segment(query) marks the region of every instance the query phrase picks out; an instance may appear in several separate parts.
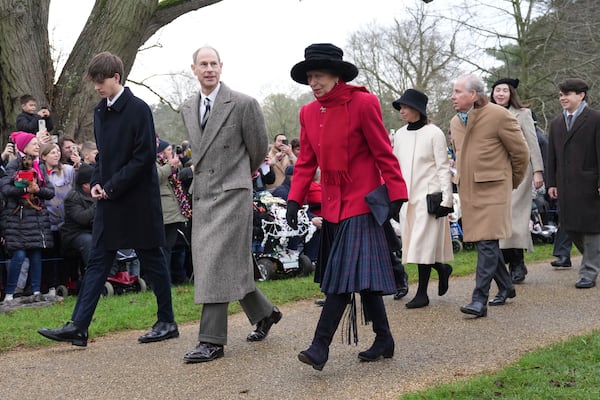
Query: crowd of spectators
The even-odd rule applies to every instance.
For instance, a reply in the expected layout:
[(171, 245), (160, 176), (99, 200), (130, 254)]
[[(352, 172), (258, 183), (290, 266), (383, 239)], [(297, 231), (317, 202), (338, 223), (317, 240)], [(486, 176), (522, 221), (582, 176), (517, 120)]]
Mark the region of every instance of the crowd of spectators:
[[(21, 96), (22, 113), (16, 118), (17, 131), (11, 134), (10, 139), (0, 155), (0, 226), (2, 233), (0, 260), (0, 299), (10, 302), (21, 296), (33, 296), (33, 301), (41, 301), (57, 294), (56, 288), (74, 283), (84, 273), (92, 246), (92, 227), (97, 204), (90, 194), (90, 183), (98, 150), (95, 142), (88, 140), (78, 143), (73, 137), (52, 135), (53, 123), (48, 107), (37, 108), (37, 101), (32, 95)], [(165, 252), (170, 266), (173, 284), (186, 283), (192, 274), (188, 247), (191, 219), (188, 190), (192, 178), (191, 163), (191, 148), (187, 140), (175, 146), (157, 138), (157, 170), (161, 178), (161, 190), (165, 228), (169, 242)], [(169, 193), (174, 198), (176, 209), (169, 207)]]

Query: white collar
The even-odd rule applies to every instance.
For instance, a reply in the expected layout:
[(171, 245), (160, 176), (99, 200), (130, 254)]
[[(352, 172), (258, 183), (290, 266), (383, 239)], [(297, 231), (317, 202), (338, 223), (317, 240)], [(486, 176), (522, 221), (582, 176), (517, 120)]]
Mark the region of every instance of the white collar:
[(107, 107), (111, 107), (118, 99), (123, 93), (124, 91), (124, 87), (122, 87), (120, 91), (110, 100), (111, 99), (107, 98)]

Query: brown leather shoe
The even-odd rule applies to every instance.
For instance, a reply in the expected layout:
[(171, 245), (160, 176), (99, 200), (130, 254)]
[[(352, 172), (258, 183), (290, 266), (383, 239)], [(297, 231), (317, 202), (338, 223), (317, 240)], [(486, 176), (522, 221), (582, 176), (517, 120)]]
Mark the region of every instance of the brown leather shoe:
[(224, 357), (224, 353), (223, 346), (204, 342), (200, 342), (193, 350), (185, 354), (183, 358), (186, 363), (193, 363), (208, 362), (220, 358)]
[(282, 314), (278, 308), (275, 305), (271, 314), (267, 317), (258, 322), (256, 329), (247, 336), (247, 341), (260, 341), (264, 340), (267, 336), (272, 326), (280, 321), (282, 317)]

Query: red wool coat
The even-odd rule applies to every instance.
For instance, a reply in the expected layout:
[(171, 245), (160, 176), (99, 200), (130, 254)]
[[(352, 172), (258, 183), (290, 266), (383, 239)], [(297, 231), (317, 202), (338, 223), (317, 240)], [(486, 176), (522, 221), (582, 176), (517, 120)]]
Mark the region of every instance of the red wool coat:
[[(380, 105), (377, 97), (370, 93), (355, 91), (348, 105), (350, 119), (349, 128), (348, 153), (350, 182), (342, 182), (339, 186), (330, 182), (321, 174), (322, 202), (322, 216), (326, 220), (335, 224), (347, 218), (371, 212), (363, 197), (385, 181), (391, 201), (408, 198), (407, 190), (397, 158), (393, 153), (389, 136), (383, 124)], [(300, 108), (300, 133), (301, 151), (294, 169), (293, 182), (288, 198), (302, 205), (316, 169), (325, 157), (335, 157), (339, 155), (339, 148), (322, 148), (320, 138), (328, 132), (323, 132), (322, 119), (326, 117), (326, 110), (322, 111), (320, 102), (314, 101)]]

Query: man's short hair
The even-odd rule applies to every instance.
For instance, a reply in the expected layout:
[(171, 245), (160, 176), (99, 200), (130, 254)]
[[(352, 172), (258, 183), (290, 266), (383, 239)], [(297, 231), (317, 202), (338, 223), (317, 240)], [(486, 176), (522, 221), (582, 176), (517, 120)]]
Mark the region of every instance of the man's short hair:
[(97, 146), (95, 142), (93, 141), (84, 141), (82, 144), (81, 152), (84, 153), (92, 151), (97, 149)]
[(563, 93), (575, 92), (577, 94), (582, 93), (586, 94), (589, 89), (588, 84), (584, 80), (575, 78), (569, 78), (559, 83), (558, 88)]
[(25, 94), (20, 97), (20, 104), (23, 105), (27, 104), (30, 101), (37, 101), (35, 97), (29, 94)]
[(86, 77), (93, 82), (100, 83), (106, 79), (113, 78), (116, 73), (118, 73), (120, 83), (123, 84), (124, 78), (124, 65), (121, 59), (117, 56), (109, 52), (102, 52), (95, 55), (88, 66)]
[(292, 149), (296, 149), (300, 147), (300, 140), (297, 138), (295, 138), (291, 140), (290, 144)]

